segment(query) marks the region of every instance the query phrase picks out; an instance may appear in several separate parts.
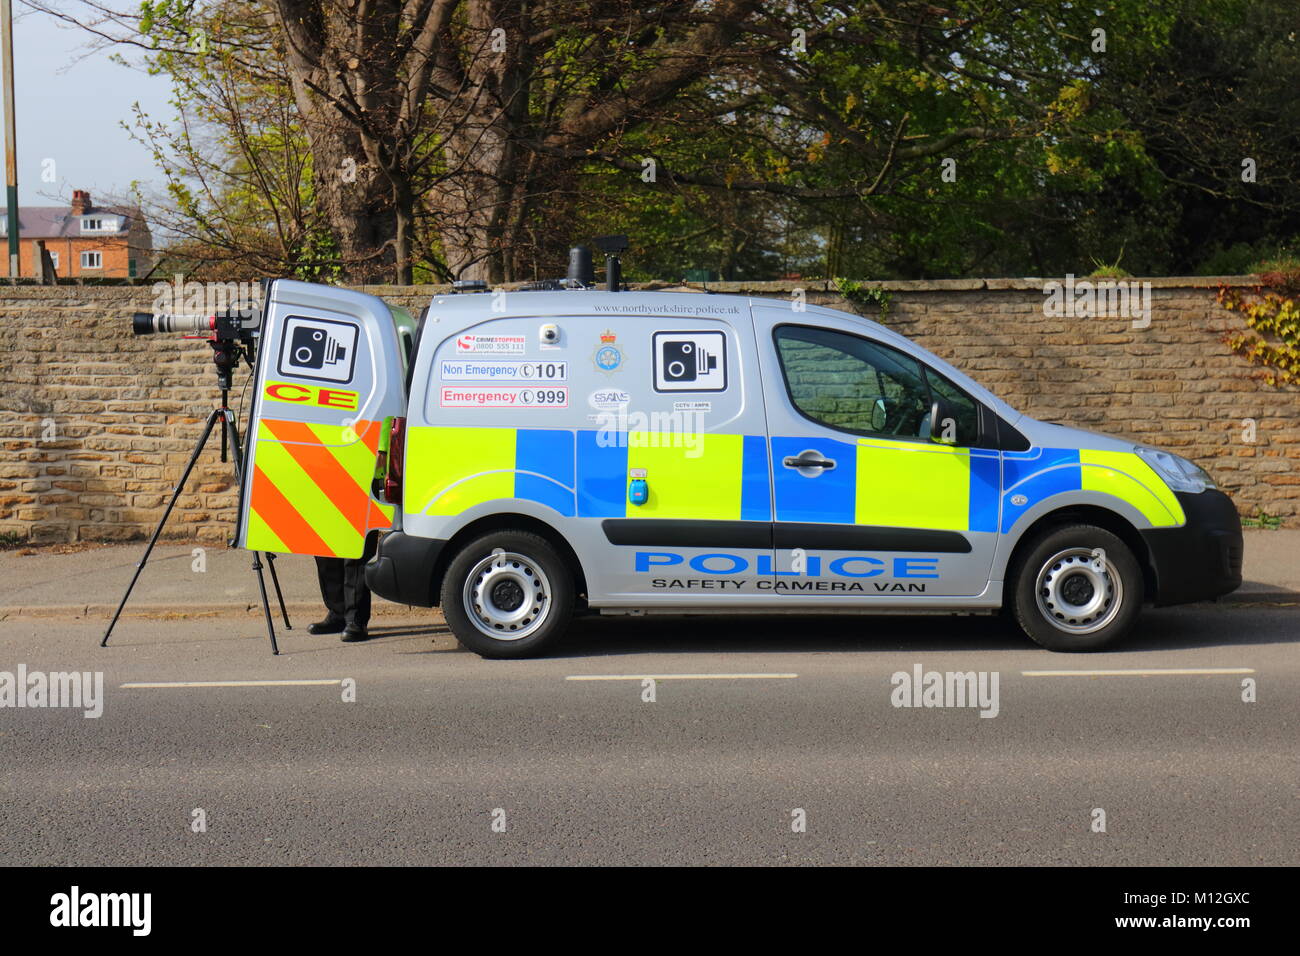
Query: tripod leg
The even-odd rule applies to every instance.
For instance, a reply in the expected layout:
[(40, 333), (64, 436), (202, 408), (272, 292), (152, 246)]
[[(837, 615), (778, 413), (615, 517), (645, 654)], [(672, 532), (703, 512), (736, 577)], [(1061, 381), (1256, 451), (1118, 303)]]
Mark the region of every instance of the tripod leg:
[(159, 538), (165, 524), (175, 506), (192, 471), (207, 442), (217, 420), (226, 414), (220, 409), (216, 409), (208, 416), (203, 433), (197, 442), (187, 465), (173, 492), (169, 502), (136, 568), (133, 576), (101, 640), (101, 647), (105, 647), (112, 632), (133, 589)]
[[(234, 413), (228, 409), (223, 400), (223, 406), (220, 412), (224, 418), (223, 439), (223, 461), (227, 442), (233, 453), (235, 475), (237, 483), (242, 485), (244, 478), (240, 437)], [(258, 580), (259, 590), (269, 639), (272, 647), (273, 655), (279, 655), (278, 646), (272, 621), (259, 552), (252, 551), (252, 566)], [(274, 566), (272, 553), (266, 553), (268, 565), (284, 619), (286, 629), (291, 629)]]
[(279, 604), (284, 624), (286, 630), (291, 630), (292, 627), (287, 616), (287, 610), (275, 568), (275, 554), (266, 551), (265, 555), (272, 582)]
[(223, 461), (227, 460), (225, 454), (227, 440), (232, 451), (236, 484), (243, 484), (243, 471), (242, 448), (237, 424), (234, 412), (223, 406), (220, 410), (224, 418), (223, 439)]
[(252, 565), (257, 577), (268, 636), (272, 647), (273, 655), (279, 655), (265, 584), (259, 552), (253, 551)]

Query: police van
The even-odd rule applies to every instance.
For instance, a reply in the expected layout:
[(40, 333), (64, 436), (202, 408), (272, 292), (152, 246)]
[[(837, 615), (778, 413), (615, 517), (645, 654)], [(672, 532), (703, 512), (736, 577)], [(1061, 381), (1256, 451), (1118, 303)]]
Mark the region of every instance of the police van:
[(235, 543), (245, 549), (359, 558), (370, 535), (381, 536), (365, 576), (374, 593), (401, 604), (440, 608), (461, 643), (487, 657), (522, 657), (550, 648), (576, 614), (736, 612), (1006, 612), (1032, 640), (1055, 651), (1091, 651), (1110, 645), (1132, 628), (1143, 604), (1170, 605), (1218, 597), (1241, 584), (1242, 536), (1234, 504), (1195, 463), (1156, 448), (1026, 417), (952, 366), (893, 331), (855, 315), (799, 302), (714, 294), (575, 290), (436, 295), (418, 320), (409, 367), (396, 314), (376, 296), (281, 279), (267, 288)]

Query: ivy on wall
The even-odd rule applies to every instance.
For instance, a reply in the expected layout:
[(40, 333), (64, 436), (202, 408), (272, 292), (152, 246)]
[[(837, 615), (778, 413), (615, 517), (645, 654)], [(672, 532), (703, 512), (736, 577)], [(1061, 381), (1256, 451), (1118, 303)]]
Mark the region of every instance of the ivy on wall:
[(1226, 333), (1223, 340), (1230, 349), (1261, 369), (1259, 377), (1270, 386), (1300, 385), (1300, 299), (1300, 272), (1271, 272), (1261, 276), (1261, 285), (1243, 295), (1240, 289), (1220, 285), (1216, 298), (1223, 307), (1241, 315), (1254, 334), (1247, 332)]
[(867, 309), (878, 309), (880, 322), (884, 322), (888, 316), (893, 297), (892, 292), (878, 285), (866, 285), (855, 280), (837, 277), (833, 280), (836, 290), (859, 311)]

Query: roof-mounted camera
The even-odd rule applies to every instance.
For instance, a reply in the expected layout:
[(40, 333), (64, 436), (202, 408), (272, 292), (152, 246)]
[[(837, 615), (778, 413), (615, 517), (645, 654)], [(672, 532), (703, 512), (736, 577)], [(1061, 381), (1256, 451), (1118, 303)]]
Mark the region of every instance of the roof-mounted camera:
[[(570, 248), (566, 278), (537, 280), (523, 286), (523, 291), (558, 291), (591, 289), (595, 287), (595, 279), (592, 250), (584, 245), (577, 245)], [(605, 287), (607, 291), (622, 291), (621, 255), (629, 246), (628, 236), (624, 235), (614, 235), (594, 238), (593, 243), (606, 257), (606, 282)]]
[(595, 246), (606, 256), (606, 291), (613, 292), (620, 291), (622, 286), (621, 255), (629, 246), (628, 237), (624, 235), (611, 235), (593, 239)]

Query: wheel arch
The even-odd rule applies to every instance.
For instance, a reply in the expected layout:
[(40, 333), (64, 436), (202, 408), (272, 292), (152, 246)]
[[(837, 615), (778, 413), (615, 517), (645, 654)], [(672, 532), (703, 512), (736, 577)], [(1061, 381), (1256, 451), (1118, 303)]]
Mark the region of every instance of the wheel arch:
[[(1042, 534), (1056, 528), (1076, 524), (1090, 524), (1108, 531), (1120, 538), (1130, 550), (1143, 572), (1144, 599), (1156, 593), (1156, 577), (1154, 565), (1148, 546), (1136, 527), (1125, 517), (1114, 511), (1097, 505), (1073, 504), (1063, 506), (1041, 515), (1022, 531), (1006, 562), (1004, 575), (1008, 576), (1026, 550)], [(1007, 606), (1009, 590), (1015, 587), (1014, 582), (1006, 580), (1003, 587), (1003, 607)]]
[(457, 531), (440, 551), (434, 566), (431, 585), (435, 601), (441, 593), (446, 570), (459, 552), (472, 540), (495, 531), (514, 530), (528, 531), (544, 538), (558, 550), (574, 575), (576, 596), (581, 607), (584, 603), (588, 591), (583, 567), (575, 551), (562, 533), (552, 525), (538, 518), (515, 512), (502, 512), (484, 516), (472, 521)]

